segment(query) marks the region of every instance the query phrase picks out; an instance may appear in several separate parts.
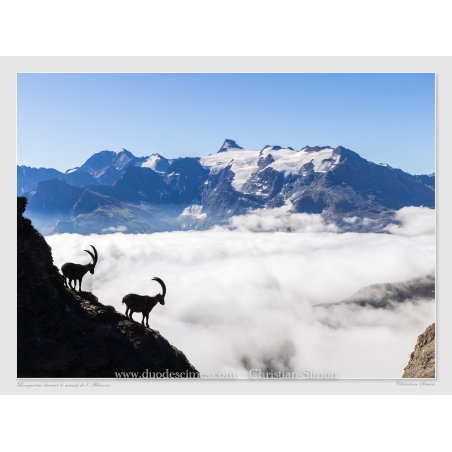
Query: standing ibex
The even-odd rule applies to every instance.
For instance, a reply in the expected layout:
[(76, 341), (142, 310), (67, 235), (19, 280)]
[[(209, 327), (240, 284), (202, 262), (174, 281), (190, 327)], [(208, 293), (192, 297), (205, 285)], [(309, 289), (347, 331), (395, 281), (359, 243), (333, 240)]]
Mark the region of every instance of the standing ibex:
[(141, 312), (143, 317), (141, 322), (144, 326), (144, 321), (146, 317), (146, 326), (149, 327), (148, 321), (151, 310), (155, 307), (157, 303), (164, 305), (164, 298), (166, 294), (166, 287), (163, 281), (159, 277), (154, 277), (152, 280), (159, 282), (163, 290), (163, 294), (158, 294), (154, 296), (142, 296), (135, 294), (129, 294), (123, 297), (122, 301), (127, 307), (125, 315), (133, 321), (132, 314), (135, 312)]
[[(81, 291), (81, 283), (84, 276), (88, 271), (92, 274), (94, 274), (94, 270), (98, 259), (98, 255), (96, 250), (94, 246), (90, 245), (94, 251), (94, 255), (89, 251), (84, 249), (92, 258), (94, 262), (85, 265), (70, 263), (64, 264), (61, 268), (62, 273), (65, 278), (64, 283), (66, 287), (68, 287), (67, 278), (69, 281), (69, 285), (71, 289), (76, 290), (76, 284), (78, 279), (79, 283), (79, 291)], [(72, 287), (72, 281), (75, 280), (74, 287)]]

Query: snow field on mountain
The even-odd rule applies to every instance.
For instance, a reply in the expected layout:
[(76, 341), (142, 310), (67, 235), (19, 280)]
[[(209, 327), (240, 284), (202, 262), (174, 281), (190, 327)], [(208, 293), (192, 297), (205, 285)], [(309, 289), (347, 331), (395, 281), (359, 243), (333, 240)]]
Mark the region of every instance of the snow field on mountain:
[(259, 157), (259, 151), (244, 149), (231, 148), (230, 150), (205, 157), (200, 160), (201, 165), (207, 168), (212, 172), (215, 173), (231, 164), (231, 169), (235, 174), (232, 185), (236, 190), (240, 191), (242, 187), (252, 175), (254, 173), (258, 170), (257, 164)]
[(326, 172), (339, 162), (340, 155), (333, 156), (334, 149), (325, 149), (317, 152), (295, 151), (288, 149), (282, 149), (275, 151), (271, 148), (268, 148), (263, 151), (263, 157), (266, 157), (270, 153), (275, 161), (268, 166), (278, 171), (284, 173), (285, 178), (293, 174), (300, 174), (301, 168), (308, 163), (313, 162), (315, 172)]
[(273, 147), (268, 147), (261, 152), (245, 149), (230, 148), (226, 151), (208, 156), (201, 159), (201, 165), (209, 169), (213, 172), (217, 172), (226, 166), (231, 165), (231, 169), (235, 174), (232, 185), (236, 190), (241, 191), (243, 187), (253, 175), (261, 170), (258, 166), (258, 161), (261, 157), (266, 158), (270, 153), (275, 161), (267, 166), (284, 174), (284, 177), (294, 174), (299, 174), (303, 166), (311, 162), (314, 166), (314, 172), (326, 172), (339, 162), (340, 155), (333, 155), (334, 149), (326, 149), (316, 152), (296, 151), (289, 149), (284, 149), (274, 150)]
[(157, 172), (161, 172), (157, 169), (158, 164), (161, 162), (162, 158), (157, 154), (150, 156), (146, 161), (142, 163), (138, 163), (138, 166), (149, 168)]

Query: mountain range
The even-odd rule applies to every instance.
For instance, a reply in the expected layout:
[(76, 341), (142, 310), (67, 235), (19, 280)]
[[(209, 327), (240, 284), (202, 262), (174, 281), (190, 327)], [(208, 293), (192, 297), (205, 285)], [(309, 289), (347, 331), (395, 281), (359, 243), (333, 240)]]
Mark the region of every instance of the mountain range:
[(321, 214), (325, 221), (337, 223), (344, 230), (367, 232), (381, 230), (391, 222), (395, 222), (394, 213), (405, 206), (435, 207), (435, 175), (413, 175), (385, 164), (377, 164), (366, 160), (353, 151), (340, 146), (305, 146), (297, 151), (290, 147), (268, 145), (259, 151), (242, 148), (233, 140), (227, 139), (217, 152), (206, 157), (168, 159), (156, 153), (148, 157), (137, 157), (125, 149), (95, 153), (80, 167), (69, 169), (64, 173), (48, 168), (17, 167), (17, 194), (28, 199), (28, 216), (43, 234), (71, 232), (81, 234), (119, 232), (134, 233), (195, 229), (206, 229), (218, 224), (227, 224), (230, 218), (257, 209), (283, 207), (294, 213)]

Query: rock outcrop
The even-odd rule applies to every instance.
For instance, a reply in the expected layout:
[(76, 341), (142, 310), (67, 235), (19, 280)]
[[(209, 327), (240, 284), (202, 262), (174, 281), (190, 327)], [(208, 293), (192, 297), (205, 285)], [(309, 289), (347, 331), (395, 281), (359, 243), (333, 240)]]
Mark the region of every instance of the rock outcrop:
[(435, 300), (435, 274), (432, 273), (422, 278), (414, 278), (403, 282), (376, 284), (364, 287), (354, 294), (338, 303), (327, 303), (316, 305), (319, 306), (328, 307), (343, 304), (355, 304), (364, 307), (391, 309), (397, 308), (398, 304), (410, 301), (431, 300)]
[(408, 364), (405, 368), (402, 378), (435, 378), (435, 324), (432, 324), (427, 328), (423, 334), (419, 335), (414, 351), (411, 354)]
[(198, 373), (182, 352), (171, 345), (158, 332), (131, 321), (112, 307), (101, 304), (94, 295), (88, 292), (75, 292), (64, 287), (63, 277), (54, 265), (50, 248), (41, 234), (36, 231), (29, 220), (23, 217), (26, 205), (26, 198), (18, 197), (17, 202), (18, 253), (17, 257), (18, 283), (17, 309), (18, 333), (17, 378), (129, 378), (159, 374), (164, 377), (197, 377)]

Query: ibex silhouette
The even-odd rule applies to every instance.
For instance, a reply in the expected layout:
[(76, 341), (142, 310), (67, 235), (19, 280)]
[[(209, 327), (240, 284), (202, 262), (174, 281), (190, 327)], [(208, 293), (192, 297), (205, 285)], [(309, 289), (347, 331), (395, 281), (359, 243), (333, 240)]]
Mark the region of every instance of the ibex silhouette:
[[(79, 283), (79, 291), (81, 291), (81, 286), (82, 280), (84, 276), (88, 271), (92, 274), (94, 274), (94, 270), (97, 263), (98, 257), (97, 251), (94, 246), (90, 245), (94, 251), (94, 255), (89, 251), (84, 249), (92, 258), (94, 262), (85, 265), (70, 263), (65, 263), (61, 268), (62, 273), (65, 278), (64, 283), (66, 287), (68, 287), (67, 278), (69, 281), (69, 287), (74, 290), (76, 290), (76, 284), (78, 279)], [(72, 281), (75, 281), (74, 288), (72, 286)]]
[(146, 319), (146, 326), (149, 327), (148, 321), (150, 313), (157, 303), (164, 305), (164, 298), (166, 294), (166, 287), (163, 281), (159, 277), (155, 277), (151, 279), (159, 282), (162, 288), (163, 292), (162, 294), (158, 294), (154, 296), (143, 296), (135, 294), (129, 294), (123, 297), (122, 301), (127, 307), (125, 315), (133, 321), (132, 314), (135, 312), (141, 312), (143, 317), (141, 322), (144, 326), (145, 317)]

